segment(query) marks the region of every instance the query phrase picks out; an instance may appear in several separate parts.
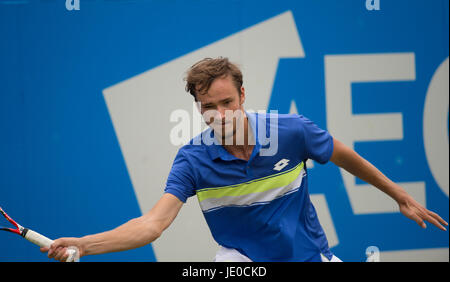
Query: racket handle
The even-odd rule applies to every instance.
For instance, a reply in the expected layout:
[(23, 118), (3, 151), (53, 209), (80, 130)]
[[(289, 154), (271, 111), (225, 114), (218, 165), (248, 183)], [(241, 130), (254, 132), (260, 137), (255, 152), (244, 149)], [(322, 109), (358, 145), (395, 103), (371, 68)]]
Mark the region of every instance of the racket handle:
[(39, 246), (40, 247), (50, 247), (50, 246), (54, 241), (32, 230), (28, 229), (25, 228), (23, 231), (23, 237), (29, 241)]
[[(23, 237), (32, 243), (36, 244), (40, 247), (50, 247), (50, 246), (54, 241), (32, 230), (25, 228), (23, 231)], [(77, 262), (79, 261), (79, 257), (78, 250), (76, 247), (69, 247), (67, 251), (68, 257), (66, 261), (67, 262)]]

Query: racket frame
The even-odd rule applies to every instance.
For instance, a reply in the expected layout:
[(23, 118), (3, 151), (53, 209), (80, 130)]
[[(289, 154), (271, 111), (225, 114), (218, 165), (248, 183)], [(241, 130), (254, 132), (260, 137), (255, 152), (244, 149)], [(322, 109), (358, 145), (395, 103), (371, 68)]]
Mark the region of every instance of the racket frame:
[(16, 227), (15, 229), (6, 227), (0, 226), (0, 230), (2, 230), (14, 233), (22, 236), (23, 237), (24, 237), (23, 232), (25, 228), (20, 225), (16, 222), (0, 207), (0, 212), (10, 223)]
[[(9, 228), (0, 226), (0, 230), (11, 232), (19, 235), (31, 242), (41, 247), (49, 247), (54, 241), (30, 229), (25, 228), (12, 219), (0, 206), (0, 212), (10, 223), (17, 228)], [(77, 250), (71, 248), (67, 249), (68, 256), (69, 254), (67, 261), (74, 261), (78, 263), (79, 259)]]

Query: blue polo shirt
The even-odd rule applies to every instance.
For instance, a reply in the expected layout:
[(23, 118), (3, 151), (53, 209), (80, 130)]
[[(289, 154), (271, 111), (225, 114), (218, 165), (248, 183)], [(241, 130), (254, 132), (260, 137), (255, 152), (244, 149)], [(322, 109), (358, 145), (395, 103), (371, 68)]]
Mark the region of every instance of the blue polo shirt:
[(321, 261), (320, 253), (329, 259), (333, 256), (328, 247), (328, 242), (308, 193), (308, 175), (305, 160), (310, 159), (322, 164), (330, 159), (333, 149), (333, 141), (331, 135), (303, 116), (294, 114), (289, 115), (252, 113), (246, 112), (250, 127), (255, 137), (255, 146), (248, 161), (236, 158), (217, 142), (209, 142), (213, 139), (213, 131), (208, 129), (179, 149), (167, 181), (165, 192), (173, 194), (184, 202), (190, 197), (196, 195), (207, 223), (216, 242), (220, 245), (237, 250), (254, 261)]

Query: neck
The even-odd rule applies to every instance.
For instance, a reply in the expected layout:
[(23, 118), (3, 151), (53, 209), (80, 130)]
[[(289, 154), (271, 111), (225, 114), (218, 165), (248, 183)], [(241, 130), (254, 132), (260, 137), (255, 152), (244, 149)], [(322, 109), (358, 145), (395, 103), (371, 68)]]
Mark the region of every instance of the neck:
[(249, 126), (248, 119), (246, 116), (244, 119), (243, 129), (237, 129), (236, 131), (230, 139), (232, 138), (232, 142), (222, 137), (222, 142), (223, 146), (228, 152), (241, 159), (248, 160), (250, 157), (253, 150), (254, 145), (255, 145), (253, 133)]

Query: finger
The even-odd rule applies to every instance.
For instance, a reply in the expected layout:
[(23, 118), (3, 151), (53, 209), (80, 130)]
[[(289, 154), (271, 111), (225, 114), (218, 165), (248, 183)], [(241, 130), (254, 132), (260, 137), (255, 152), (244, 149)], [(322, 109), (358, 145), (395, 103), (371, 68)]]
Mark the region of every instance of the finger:
[(63, 249), (63, 246), (60, 246), (56, 244), (52, 244), (50, 247), (49, 251), (48, 252), (48, 257), (50, 258), (54, 258), (59, 252), (62, 247)]
[(40, 251), (44, 253), (49, 251), (49, 247), (42, 247), (41, 246)]
[(427, 213), (424, 218), (426, 220), (434, 225), (440, 229), (444, 231), (446, 231), (446, 228), (441, 225), (438, 220), (434, 218), (430, 215)]
[(425, 223), (420, 216), (415, 213), (411, 213), (410, 216), (411, 219), (415, 221), (418, 225), (425, 229), (426, 228), (426, 224)]
[(60, 261), (63, 262), (67, 262), (70, 256), (69, 251), (68, 253), (68, 248), (65, 248), (62, 256)]
[(431, 211), (428, 211), (429, 215), (436, 219), (442, 224), (448, 226), (448, 223), (438, 215), (438, 214)]
[(47, 256), (50, 258), (54, 258), (55, 254), (56, 256), (57, 250), (59, 248), (50, 246)]
[(403, 215), (404, 215), (408, 218), (414, 221), (420, 226), (423, 228), (426, 228), (426, 226), (421, 218), (417, 215), (416, 211), (415, 211), (410, 208), (401, 207), (400, 209)]
[(67, 249), (64, 247), (59, 247), (57, 251), (57, 253), (54, 258), (56, 260), (60, 261), (64, 261), (65, 254)]
[(55, 252), (59, 247), (60, 249), (60, 243), (57, 241), (54, 242), (54, 243), (50, 245), (48, 252), (48, 254), (49, 258), (50, 258), (54, 257), (55, 253)]
[(62, 248), (59, 252), (57, 257), (54, 258), (61, 262), (65, 262), (68, 256), (67, 253), (67, 248)]
[(55, 257), (58, 253), (59, 247), (53, 248), (51, 247), (48, 253), (48, 257), (51, 258), (55, 258)]

